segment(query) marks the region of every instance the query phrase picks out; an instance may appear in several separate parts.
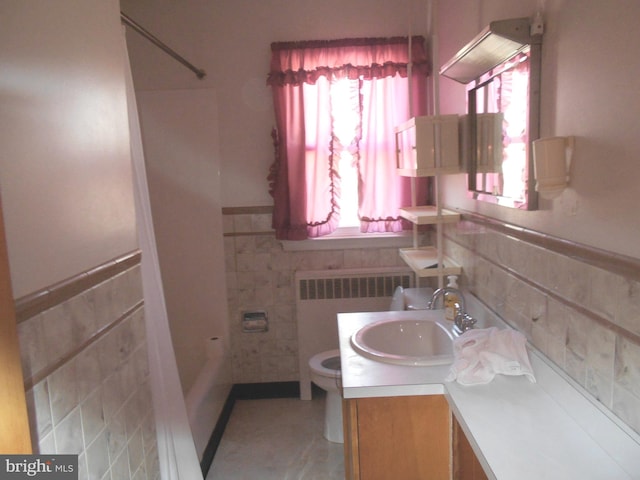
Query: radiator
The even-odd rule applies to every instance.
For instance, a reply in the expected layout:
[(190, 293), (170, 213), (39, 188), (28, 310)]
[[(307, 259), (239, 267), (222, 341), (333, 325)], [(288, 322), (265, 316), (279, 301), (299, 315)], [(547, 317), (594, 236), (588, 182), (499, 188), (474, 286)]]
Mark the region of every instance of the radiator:
[(295, 273), (296, 295), (296, 312), (298, 336), (300, 383), (301, 398), (305, 400), (311, 399), (311, 383), (308, 362), (312, 356), (323, 351), (339, 348), (337, 321), (337, 313), (380, 311), (388, 310), (395, 290), (399, 286), (406, 288), (413, 287), (414, 277), (410, 269), (403, 267), (392, 268), (342, 269), (319, 271), (300, 271)]

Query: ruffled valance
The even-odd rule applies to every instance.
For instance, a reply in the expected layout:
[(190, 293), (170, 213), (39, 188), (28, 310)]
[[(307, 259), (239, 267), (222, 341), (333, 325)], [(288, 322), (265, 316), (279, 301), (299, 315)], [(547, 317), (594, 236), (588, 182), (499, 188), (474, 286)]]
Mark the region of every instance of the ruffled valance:
[(272, 55), (270, 72), (267, 81), (267, 85), (288, 85), (315, 84), (319, 77), (356, 79), (361, 78), (367, 80), (398, 75), (407, 77), (410, 62), (414, 73), (429, 74), (429, 67), (424, 44), (424, 37), (418, 35), (412, 37), (372, 38), (348, 39), (323, 41), (277, 42), (271, 45)]

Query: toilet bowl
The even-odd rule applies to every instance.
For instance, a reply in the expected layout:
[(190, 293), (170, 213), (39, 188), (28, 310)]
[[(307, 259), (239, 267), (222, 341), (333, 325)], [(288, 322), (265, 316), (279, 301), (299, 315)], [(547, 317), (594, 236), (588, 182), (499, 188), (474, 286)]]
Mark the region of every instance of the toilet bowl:
[(341, 371), (340, 366), (340, 353), (338, 349), (318, 353), (309, 359), (309, 365), (311, 381), (319, 387), (326, 391), (324, 429), (324, 437), (328, 440), (335, 443), (344, 443), (342, 416), (342, 400), (338, 385), (340, 380)]

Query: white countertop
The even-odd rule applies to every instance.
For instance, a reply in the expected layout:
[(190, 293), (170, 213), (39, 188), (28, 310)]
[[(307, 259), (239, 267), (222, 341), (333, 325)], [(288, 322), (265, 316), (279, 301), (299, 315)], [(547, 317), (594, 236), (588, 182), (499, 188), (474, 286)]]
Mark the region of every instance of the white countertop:
[[(415, 318), (421, 311), (394, 311), (396, 312), (348, 313), (338, 315), (341, 359), (343, 396), (347, 398), (444, 394), (489, 478), (501, 480), (587, 480), (640, 479), (640, 446), (638, 435), (613, 420), (606, 411), (592, 402), (541, 354), (530, 349), (529, 355), (537, 382), (532, 384), (525, 376), (511, 377), (499, 375), (488, 385), (463, 386), (456, 382), (444, 382), (450, 365), (423, 367), (391, 365), (368, 359), (355, 352), (350, 343), (350, 336), (366, 324), (390, 318)], [(480, 314), (479, 328), (486, 327), (484, 316)], [(490, 324), (507, 328), (493, 318)]]

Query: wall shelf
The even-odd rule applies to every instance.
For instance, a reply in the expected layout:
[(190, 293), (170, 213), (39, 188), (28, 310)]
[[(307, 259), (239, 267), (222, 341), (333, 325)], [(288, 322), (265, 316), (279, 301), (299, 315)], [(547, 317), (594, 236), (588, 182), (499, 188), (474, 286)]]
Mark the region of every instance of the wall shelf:
[(460, 275), (462, 271), (462, 267), (446, 256), (443, 256), (443, 265), (438, 268), (438, 248), (430, 246), (428, 247), (408, 248), (399, 250), (400, 256), (419, 278), (423, 278), (454, 275)]
[(426, 205), (425, 206), (405, 207), (400, 209), (400, 215), (407, 220), (417, 225), (425, 225), (443, 223), (454, 223), (460, 220), (460, 214), (454, 211), (445, 209), (441, 209), (440, 215), (438, 215), (438, 209), (436, 206)]

